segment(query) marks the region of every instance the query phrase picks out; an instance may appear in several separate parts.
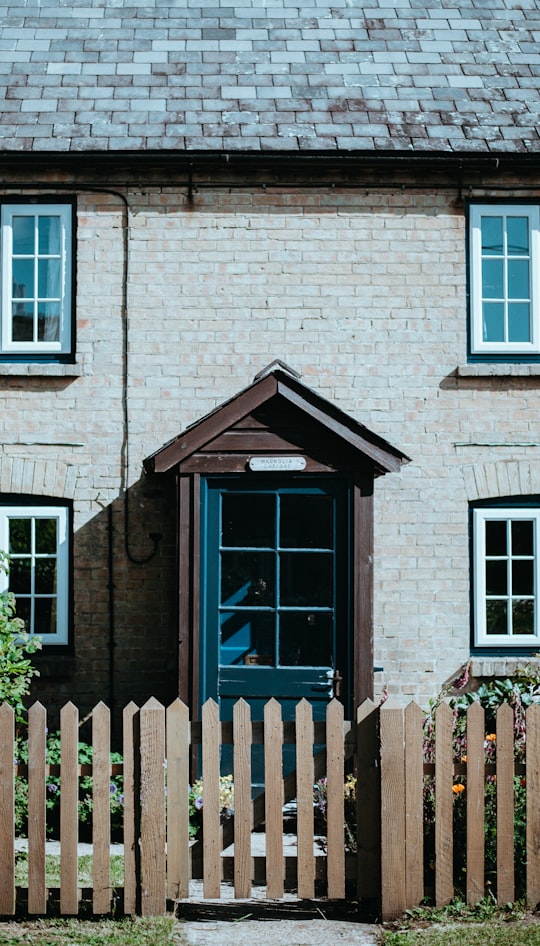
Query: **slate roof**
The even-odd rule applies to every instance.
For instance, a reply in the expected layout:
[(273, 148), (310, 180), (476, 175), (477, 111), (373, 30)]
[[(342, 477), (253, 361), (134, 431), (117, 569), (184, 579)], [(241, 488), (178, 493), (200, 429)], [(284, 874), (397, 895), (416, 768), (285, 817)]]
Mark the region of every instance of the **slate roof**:
[(346, 152), (532, 153), (540, 151), (540, 0), (366, 0), (365, 4), (342, 0), (210, 0), (207, 6), (188, 0), (21, 0), (10, 7), (0, 2), (0, 151), (76, 152), (143, 150)]

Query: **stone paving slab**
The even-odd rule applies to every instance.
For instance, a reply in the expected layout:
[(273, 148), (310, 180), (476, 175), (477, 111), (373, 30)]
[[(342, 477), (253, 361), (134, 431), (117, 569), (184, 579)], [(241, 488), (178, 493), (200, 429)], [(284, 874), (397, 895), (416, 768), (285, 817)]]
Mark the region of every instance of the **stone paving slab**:
[(182, 924), (182, 932), (190, 946), (314, 946), (377, 946), (381, 943), (380, 929), (375, 925), (352, 922), (347, 920), (321, 919), (303, 919), (211, 921), (188, 921)]

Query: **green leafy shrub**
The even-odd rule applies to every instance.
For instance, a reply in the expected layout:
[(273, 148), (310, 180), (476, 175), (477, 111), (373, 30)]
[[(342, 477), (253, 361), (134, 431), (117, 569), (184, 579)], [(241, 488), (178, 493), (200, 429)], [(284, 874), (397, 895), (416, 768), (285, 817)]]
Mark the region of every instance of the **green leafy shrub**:
[[(189, 790), (189, 834), (190, 838), (194, 839), (200, 836), (202, 829), (202, 810), (204, 806), (204, 786), (203, 779), (201, 778), (193, 783)], [(220, 817), (223, 822), (234, 814), (234, 791), (233, 776), (229, 774), (220, 777), (219, 782), (219, 795)]]
[[(30, 637), (24, 630), (24, 622), (16, 616), (15, 596), (10, 591), (2, 591), (0, 595), (0, 703), (6, 702), (14, 709), (17, 723), (24, 723), (25, 715), (24, 697), (28, 695), (32, 679), (39, 674), (37, 669), (33, 667), (29, 657), (42, 647), (39, 639)], [(5, 552), (0, 550), (0, 573), (9, 574), (9, 559)]]
[[(49, 776), (46, 780), (46, 803), (47, 837), (59, 837), (60, 809), (60, 776)], [(91, 776), (80, 776), (79, 781), (79, 800), (78, 805), (80, 833), (80, 838), (90, 837), (92, 825), (92, 811), (93, 807), (92, 792), (93, 781)], [(123, 824), (124, 799), (123, 792), (123, 776), (115, 775), (110, 778), (111, 831), (113, 838), (120, 838)], [(19, 836), (25, 836), (27, 832), (28, 818), (28, 780), (22, 776), (17, 776), (15, 780), (15, 815), (16, 831)], [(46, 763), (51, 764), (60, 764), (60, 732), (47, 733), (46, 752)], [(91, 765), (93, 753), (92, 746), (81, 740), (78, 744), (78, 760), (80, 765)], [(26, 765), (28, 761), (27, 741), (19, 736), (17, 740), (16, 753), (16, 761)], [(122, 755), (112, 751), (110, 755), (111, 764), (122, 762)]]

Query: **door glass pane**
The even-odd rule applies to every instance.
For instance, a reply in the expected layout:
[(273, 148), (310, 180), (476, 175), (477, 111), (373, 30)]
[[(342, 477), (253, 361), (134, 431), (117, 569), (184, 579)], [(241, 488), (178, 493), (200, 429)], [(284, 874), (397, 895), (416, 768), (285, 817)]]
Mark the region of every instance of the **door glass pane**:
[(280, 555), (280, 606), (333, 607), (333, 557), (331, 553), (287, 552)]
[(514, 635), (519, 634), (534, 634), (534, 600), (514, 600), (512, 603), (512, 616), (513, 626), (512, 631)]
[(220, 627), (221, 631), (220, 646), (220, 665), (249, 664), (272, 666), (275, 662), (275, 655), (274, 614), (266, 612), (223, 612), (220, 616)]
[(222, 494), (222, 546), (227, 547), (275, 547), (275, 523), (276, 497), (272, 494), (254, 494), (241, 493), (237, 494)]
[(508, 634), (508, 628), (507, 619), (508, 621), (507, 600), (486, 601), (486, 631), (488, 635), (497, 634), (505, 635)]
[(221, 552), (221, 604), (229, 607), (242, 605), (275, 606), (275, 586), (274, 573), (275, 559), (273, 553), (257, 552), (239, 552)]
[(285, 548), (320, 548), (331, 549), (333, 545), (333, 497), (326, 495), (282, 495), (280, 502), (280, 547)]
[(322, 666), (331, 667), (333, 663), (332, 615), (327, 613), (311, 613), (301, 612), (282, 614), (280, 620), (279, 651), (279, 665), (284, 666)]
[(502, 216), (486, 216), (481, 218), (482, 250), (482, 255), (501, 255), (503, 252), (503, 220)]
[(507, 529), (505, 520), (485, 521), (485, 530), (486, 554), (490, 556), (503, 555), (507, 555)]

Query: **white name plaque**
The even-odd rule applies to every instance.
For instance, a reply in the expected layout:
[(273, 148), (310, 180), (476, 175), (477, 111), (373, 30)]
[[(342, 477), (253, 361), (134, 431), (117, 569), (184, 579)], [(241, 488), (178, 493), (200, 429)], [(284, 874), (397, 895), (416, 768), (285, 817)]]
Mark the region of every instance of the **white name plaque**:
[(306, 469), (306, 460), (304, 457), (286, 456), (262, 457), (251, 457), (248, 464), (251, 471), (300, 471)]

